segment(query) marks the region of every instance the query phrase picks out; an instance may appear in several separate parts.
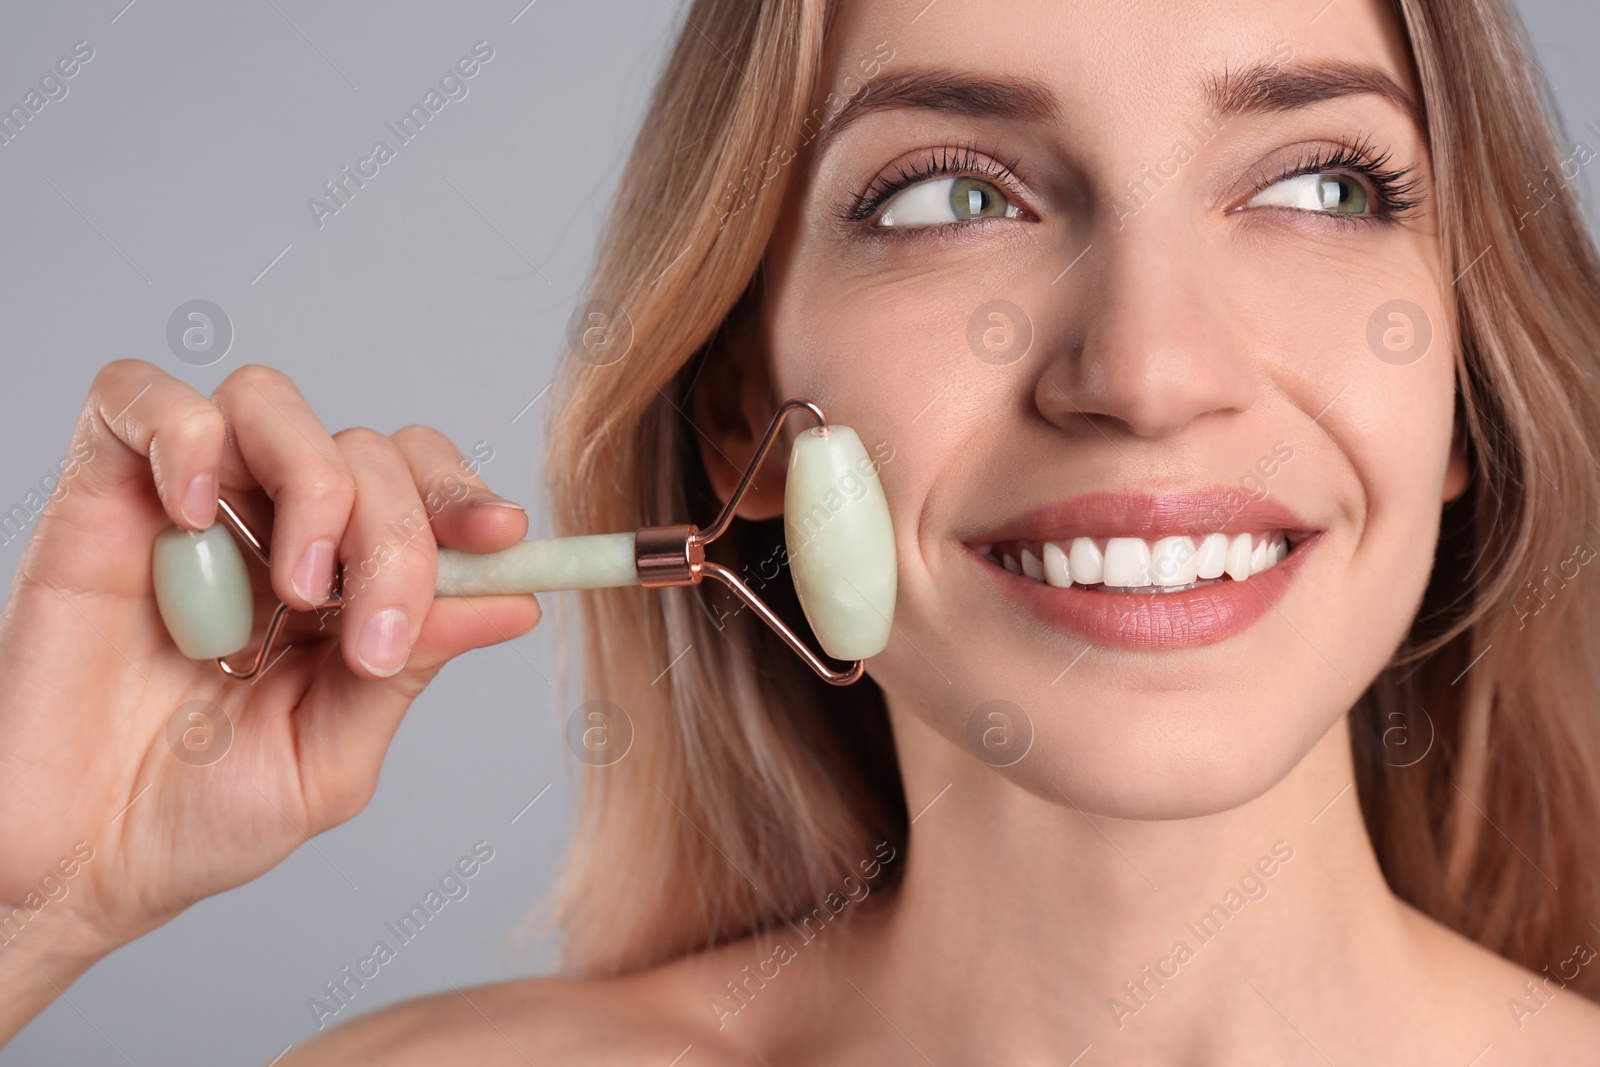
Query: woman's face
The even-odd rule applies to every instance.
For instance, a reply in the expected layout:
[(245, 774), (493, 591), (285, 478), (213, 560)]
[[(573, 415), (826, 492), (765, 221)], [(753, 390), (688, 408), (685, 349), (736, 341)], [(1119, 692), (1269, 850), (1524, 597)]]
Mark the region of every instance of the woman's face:
[[(899, 723), (914, 718), (1037, 794), (1114, 816), (1177, 817), (1221, 810), (1261, 794), (1300, 760), (1362, 693), (1410, 627), (1428, 580), (1444, 501), (1464, 488), (1465, 462), (1451, 449), (1454, 379), (1449, 277), (1440, 261), (1425, 135), (1404, 100), (1421, 101), (1402, 34), (1374, 0), (1214, 0), (1142, 6), (1103, 0), (858, 0), (840, 5), (814, 119), (796, 133), (797, 169), (767, 261), (769, 300), (761, 327), (776, 397), (812, 396), (876, 452), (896, 529), (900, 585), (893, 637), (869, 666)], [(1181, 593), (1146, 589), (1203, 580)]]

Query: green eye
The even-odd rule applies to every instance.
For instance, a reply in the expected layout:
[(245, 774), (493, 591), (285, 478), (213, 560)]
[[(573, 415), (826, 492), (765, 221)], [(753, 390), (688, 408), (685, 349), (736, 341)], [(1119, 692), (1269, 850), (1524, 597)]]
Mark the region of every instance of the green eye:
[(976, 179), (963, 177), (952, 179), (949, 196), (952, 212), (959, 218), (1002, 217), (1010, 205), (1000, 193), (990, 184)]
[(1009, 202), (993, 183), (972, 177), (952, 177), (921, 182), (901, 191), (890, 199), (876, 225), (888, 227), (909, 227), (930, 226), (995, 217), (1018, 217), (1021, 209)]
[(1351, 176), (1332, 172), (1300, 174), (1281, 180), (1258, 193), (1246, 206), (1278, 206), (1314, 212), (1359, 215), (1368, 214), (1368, 196), (1365, 187)]

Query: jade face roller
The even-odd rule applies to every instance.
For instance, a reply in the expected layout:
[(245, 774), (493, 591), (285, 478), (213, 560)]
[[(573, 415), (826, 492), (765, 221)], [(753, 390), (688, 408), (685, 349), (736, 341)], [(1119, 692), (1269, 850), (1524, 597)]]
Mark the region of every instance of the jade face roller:
[[(435, 593), (439, 596), (513, 594), (637, 585), (651, 588), (698, 584), (706, 575), (718, 579), (744, 601), (821, 677), (836, 685), (849, 685), (863, 676), (865, 659), (880, 652), (888, 642), (896, 593), (896, 557), (888, 505), (875, 468), (857, 434), (847, 426), (830, 426), (820, 406), (808, 399), (788, 399), (775, 414), (737, 488), (714, 523), (705, 531), (692, 524), (645, 527), (639, 531), (529, 540), (493, 554), (439, 548)], [(244, 560), (230, 530), (270, 567), (267, 550), (226, 501), (218, 500), (221, 521), (198, 533), (171, 526), (157, 537), (152, 558), (155, 594), (162, 619), (179, 650), (192, 659), (213, 658), (226, 676), (246, 682), (260, 674), (289, 607), (279, 602), (251, 666), (241, 671), (224, 659), (248, 644), (254, 617), (252, 591)], [(731, 569), (705, 559), (705, 546), (724, 534), (787, 415), (803, 409), (820, 424), (798, 435), (791, 451), (784, 503), (785, 535), (792, 578), (805, 615), (826, 654), (854, 664), (845, 672), (834, 671), (811, 651)], [(342, 604), (337, 589), (327, 608)]]

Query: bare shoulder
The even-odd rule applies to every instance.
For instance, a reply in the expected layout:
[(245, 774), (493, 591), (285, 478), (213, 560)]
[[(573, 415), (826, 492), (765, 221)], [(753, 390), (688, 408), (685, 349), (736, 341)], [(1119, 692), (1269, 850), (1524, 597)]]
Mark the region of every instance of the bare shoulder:
[[(775, 1060), (790, 1059), (835, 1017), (837, 991), (830, 964), (851, 946), (844, 929), (834, 932), (821, 920), (805, 919), (789, 933), (762, 932), (677, 958), (633, 974), (610, 979), (532, 978), (451, 990), (403, 1002), (351, 1019), (295, 1046), (272, 1067), (343, 1067), (360, 1064), (405, 1067), (462, 1061), (492, 1067), (551, 1062), (587, 1067), (646, 1064), (658, 1067), (692, 1063), (697, 1067), (769, 1067)], [(861, 912), (851, 922), (863, 923), (867, 913)]]
[(1577, 1065), (1594, 1063), (1594, 1048), (1600, 1043), (1600, 1004), (1577, 991), (1578, 984), (1592, 988), (1600, 967), (1600, 946), (1586, 939), (1566, 948), (1536, 973), (1510, 961), (1420, 912), (1413, 912), (1414, 927), (1433, 960), (1438, 981), (1435, 1007), (1443, 1018), (1454, 1018), (1463, 1036), (1471, 1033), (1475, 1052), (1492, 1047), (1495, 1064), (1522, 1064)]
[(588, 1067), (673, 1063), (692, 1046), (696, 1065), (744, 1067), (755, 1062), (732, 1047), (676, 994), (675, 971), (671, 965), (617, 979), (532, 978), (477, 986), (412, 999), (357, 1017), (295, 1045), (274, 1067), (313, 1067), (359, 1065), (405, 1067), (467, 1061), (487, 1067), (552, 1062)]

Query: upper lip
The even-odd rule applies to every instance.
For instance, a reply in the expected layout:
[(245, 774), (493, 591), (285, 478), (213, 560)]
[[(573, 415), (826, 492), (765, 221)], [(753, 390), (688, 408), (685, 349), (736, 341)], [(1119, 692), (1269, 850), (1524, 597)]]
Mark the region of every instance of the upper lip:
[(1052, 502), (1026, 512), (977, 537), (965, 538), (968, 544), (984, 549), (1004, 540), (1058, 541), (1081, 537), (1136, 537), (1152, 539), (1168, 536), (1202, 536), (1215, 532), (1239, 532), (1286, 531), (1292, 542), (1319, 531), (1285, 505), (1272, 498), (1252, 499), (1235, 486), (1214, 486), (1188, 490), (1155, 492), (1101, 491)]

